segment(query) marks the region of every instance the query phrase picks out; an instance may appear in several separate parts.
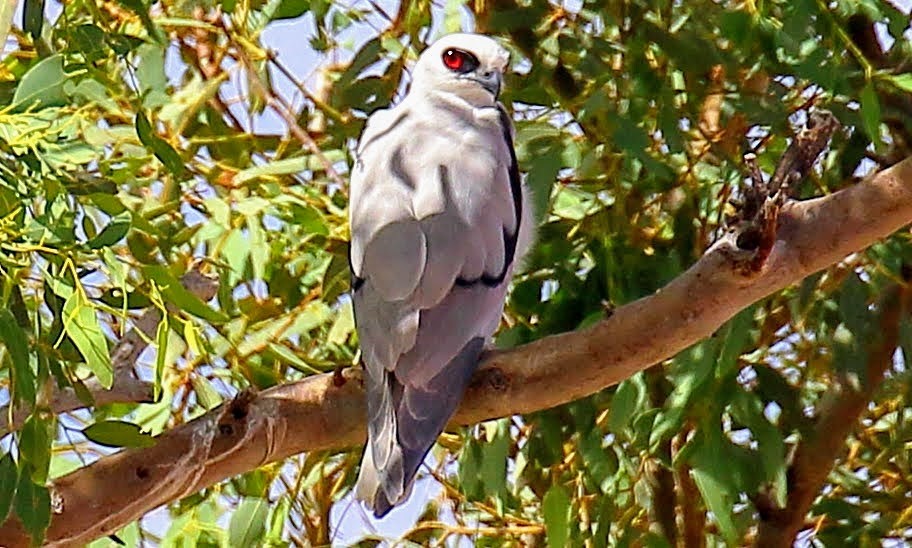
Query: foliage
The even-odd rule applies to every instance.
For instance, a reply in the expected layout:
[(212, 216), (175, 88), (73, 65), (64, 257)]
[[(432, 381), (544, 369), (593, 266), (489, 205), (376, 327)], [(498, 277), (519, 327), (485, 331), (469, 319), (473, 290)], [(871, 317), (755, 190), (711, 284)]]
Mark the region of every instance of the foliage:
[[(655, 291), (693, 263), (718, 232), (745, 170), (741, 155), (753, 151), (765, 172), (772, 172), (795, 124), (814, 106), (830, 109), (848, 128), (824, 158), (823, 168), (799, 189), (804, 197), (837, 191), (870, 166), (908, 155), (912, 125), (909, 18), (886, 1), (815, 0), (545, 3), (522, 0), (405, 2), (388, 12), (375, 5), (281, 0), (71, 1), (53, 21), (42, 16), (43, 1), (25, 0), (23, 28), (11, 28), (16, 45), (0, 66), (0, 284), (0, 383), (15, 409), (35, 410), (4, 443), (0, 468), (0, 515), (15, 513), (39, 540), (51, 516), (46, 481), (115, 446), (145, 446), (152, 435), (186, 421), (248, 387), (262, 388), (358, 362), (347, 286), (346, 174), (365, 115), (393, 100), (425, 37), (466, 25), (503, 37), (515, 56), (503, 101), (516, 111), (518, 160), (537, 196), (538, 243), (513, 289), (498, 344), (507, 347), (588, 325), (614, 307)], [(556, 409), (485, 423), (441, 438), (435, 475), (448, 486), (407, 537), (421, 543), (469, 534), (478, 545), (672, 545), (695, 527), (702, 543), (734, 544), (754, 533), (760, 498), (785, 502), (790, 450), (810, 433), (827, 386), (851, 378), (864, 385), (868, 342), (878, 338), (877, 302), (912, 256), (908, 233), (901, 233), (743, 311), (715, 336), (613, 388)], [(238, 546), (329, 541), (329, 511), (352, 486), (358, 454), (312, 454), (258, 469), (171, 505), (169, 530), (150, 532), (136, 522), (117, 534), (122, 540)], [(828, 546), (892, 536), (910, 541), (910, 367), (912, 324), (904, 320), (896, 363), (846, 446), (811, 512), (814, 538)], [(90, 405), (90, 381), (108, 387), (123, 370), (111, 362), (111, 348), (143, 308), (167, 311), (153, 340), (156, 353), (134, 369), (155, 385), (156, 403), (122, 403), (56, 417), (49, 410), (56, 388), (71, 387)], [(265, 29), (289, 21), (301, 29), (300, 43), (323, 56), (313, 75), (294, 74), (262, 42)], [(182, 287), (178, 279), (193, 267), (218, 276), (221, 289), (207, 304)], [(290, 120), (272, 110), (292, 89), (304, 107)], [(885, 54), (873, 38), (872, 24), (894, 44)], [(437, 519), (441, 506), (455, 510), (449, 523)]]

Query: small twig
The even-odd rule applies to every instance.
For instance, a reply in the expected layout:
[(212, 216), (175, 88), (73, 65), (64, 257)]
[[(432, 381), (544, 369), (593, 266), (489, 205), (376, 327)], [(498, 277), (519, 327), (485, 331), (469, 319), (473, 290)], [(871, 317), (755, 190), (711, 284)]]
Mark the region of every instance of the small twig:
[(756, 157), (751, 153), (744, 157), (751, 183), (743, 188), (740, 200), (734, 204), (738, 212), (727, 220), (729, 228), (725, 237), (734, 239), (735, 247), (744, 257), (735, 258), (742, 272), (746, 274), (759, 272), (766, 262), (776, 238), (779, 212), (788, 199), (793, 197), (798, 183), (806, 177), (822, 152), (827, 146), (834, 132), (841, 126), (837, 119), (828, 111), (817, 110), (810, 113), (806, 125), (797, 133), (780, 159), (776, 169), (768, 181), (764, 181), (763, 175), (756, 163)]
[[(658, 457), (646, 460), (646, 477), (653, 494), (650, 512), (653, 525), (671, 546), (676, 546), (679, 535), (676, 519), (676, 511), (675, 480), (673, 471), (664, 465)], [(652, 407), (660, 408), (664, 405), (672, 389), (669, 381), (665, 378), (662, 364), (658, 364), (647, 370), (644, 375), (647, 381), (648, 393)], [(660, 445), (657, 450), (659, 454), (665, 456), (670, 463), (673, 459), (671, 439), (666, 439)]]
[(350, 122), (350, 117), (340, 112), (327, 103), (323, 98), (313, 93), (279, 60), (277, 51), (272, 50), (268, 50), (267, 55), (270, 62), (310, 101), (322, 112), (338, 123), (344, 124)]
[(794, 197), (795, 184), (806, 177), (819, 156), (827, 146), (832, 136), (841, 126), (840, 122), (829, 112), (825, 110), (814, 110), (809, 115), (805, 127), (798, 132), (781, 158), (774, 173), (769, 182), (769, 194), (773, 195), (783, 189), (788, 197)]
[(328, 176), (339, 186), (342, 191), (347, 188), (345, 182), (335, 169), (316, 142), (299, 124), (291, 106), (281, 97), (273, 92), (262, 80), (245, 51), (238, 45), (235, 49), (238, 57), (248, 72), (250, 83), (267, 104), (271, 108), (284, 120), (288, 127), (289, 132), (313, 153), (323, 166)]
[(449, 524), (437, 521), (424, 521), (418, 524), (405, 534), (406, 537), (419, 532), (433, 530), (442, 530), (450, 534), (455, 534), (473, 536), (496, 536), (498, 537), (508, 535), (514, 536), (523, 535), (543, 535), (545, 531), (544, 525), (507, 525), (500, 527), (473, 525), (466, 526)]

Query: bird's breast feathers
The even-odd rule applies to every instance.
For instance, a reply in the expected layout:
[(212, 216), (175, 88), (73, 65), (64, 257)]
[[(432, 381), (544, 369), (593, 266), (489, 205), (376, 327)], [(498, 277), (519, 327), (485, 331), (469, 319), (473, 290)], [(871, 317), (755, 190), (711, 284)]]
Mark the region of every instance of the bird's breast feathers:
[[(518, 224), (515, 192), (510, 173), (513, 156), (498, 110), (494, 108), (476, 108), (447, 105), (436, 108), (407, 100), (396, 107), (373, 114), (363, 134), (352, 179), (351, 198), (352, 264), (358, 276), (369, 245), (388, 258), (395, 257), (394, 251), (416, 259), (435, 269), (455, 268), (452, 276), (466, 275), (473, 278), (485, 272), (501, 272), (505, 265), (504, 233), (515, 234)], [(402, 242), (381, 243), (379, 236), (389, 225), (418, 222), (426, 237), (421, 243), (429, 248), (427, 254), (420, 254)], [(402, 235), (414, 233), (414, 229), (398, 230)], [(448, 265), (449, 260), (458, 260), (461, 264)], [(436, 267), (431, 260), (441, 261)]]

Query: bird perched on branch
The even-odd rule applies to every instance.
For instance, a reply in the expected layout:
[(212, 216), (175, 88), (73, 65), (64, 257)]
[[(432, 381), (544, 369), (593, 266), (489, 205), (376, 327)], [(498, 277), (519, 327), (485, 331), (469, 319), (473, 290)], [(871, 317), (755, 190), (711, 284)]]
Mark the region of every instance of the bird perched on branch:
[(510, 116), (498, 100), (510, 54), (488, 36), (451, 33), (424, 50), (413, 70), (409, 92), (398, 105), (372, 114), (359, 141), (350, 194), (352, 296), (365, 373), (368, 414), (368, 436), (355, 493), (380, 518), (408, 496), (418, 468), (455, 411), (487, 341), (499, 324), (512, 271), (532, 239), (532, 216), (529, 195), (521, 179), (513, 145), (513, 129)]

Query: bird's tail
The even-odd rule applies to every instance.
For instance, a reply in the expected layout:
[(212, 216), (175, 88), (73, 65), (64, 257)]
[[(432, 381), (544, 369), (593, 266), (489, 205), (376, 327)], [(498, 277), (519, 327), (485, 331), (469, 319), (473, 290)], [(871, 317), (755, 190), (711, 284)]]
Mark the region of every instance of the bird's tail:
[(396, 419), (392, 390), (395, 380), (392, 373), (384, 373), (388, 378), (381, 390), (380, 401), (372, 406), (370, 400), (375, 398), (376, 391), (368, 391), (369, 429), (369, 440), (364, 451), (355, 490), (355, 497), (365, 503), (378, 518), (387, 514), (394, 506), (408, 495), (405, 488), (411, 489), (411, 481), (407, 482), (404, 476), (404, 458), (401, 447), (398, 443)]
[(425, 386), (417, 387), (401, 383), (392, 372), (385, 372), (385, 378), (378, 382), (368, 376), (368, 437), (355, 490), (356, 498), (366, 503), (376, 517), (381, 518), (409, 495), (418, 469), (457, 407), (472, 374), (477, 366), (485, 341), (481, 338), (475, 338), (467, 344), (447, 366)]

